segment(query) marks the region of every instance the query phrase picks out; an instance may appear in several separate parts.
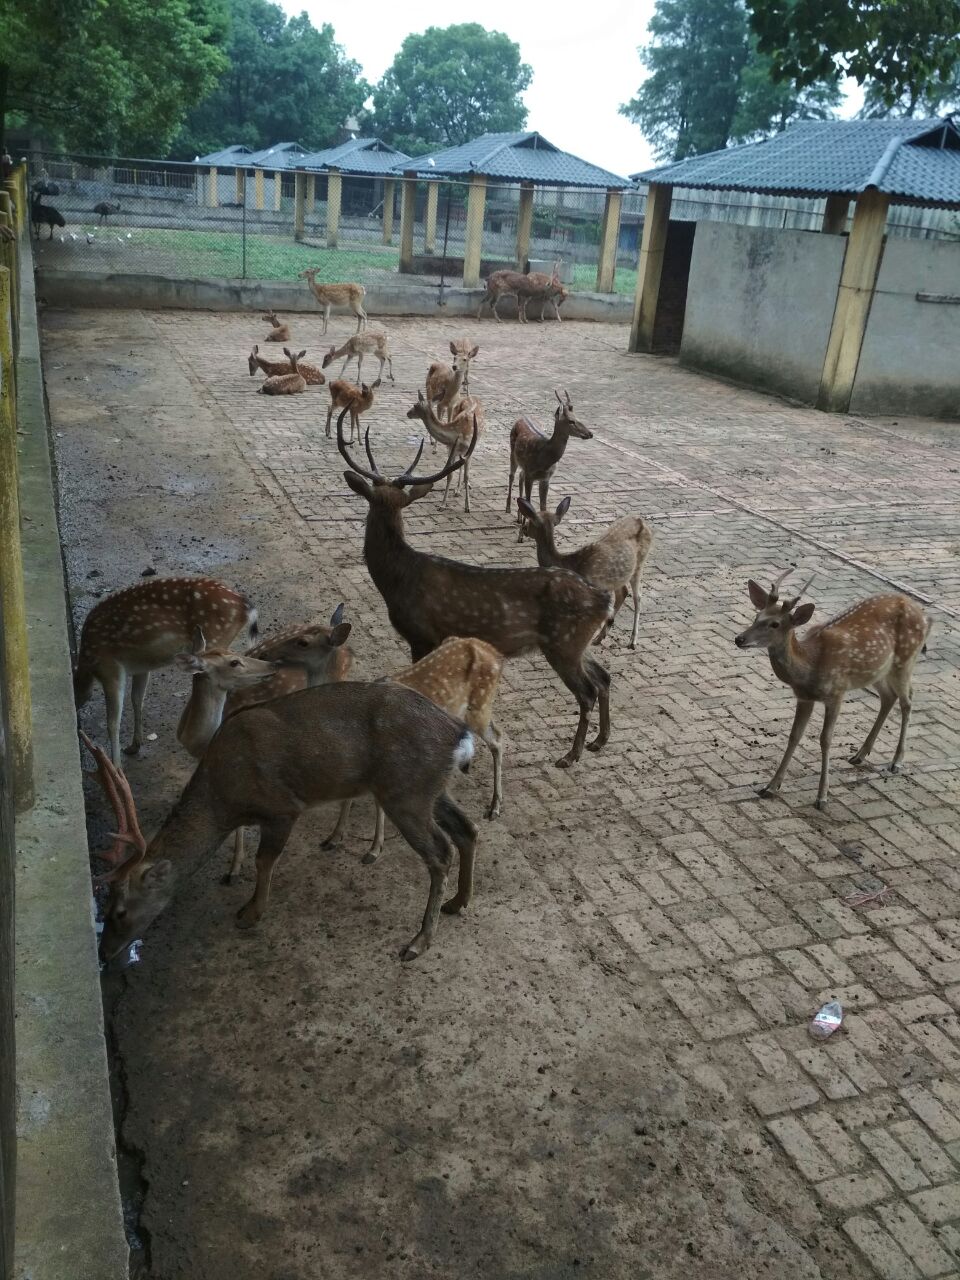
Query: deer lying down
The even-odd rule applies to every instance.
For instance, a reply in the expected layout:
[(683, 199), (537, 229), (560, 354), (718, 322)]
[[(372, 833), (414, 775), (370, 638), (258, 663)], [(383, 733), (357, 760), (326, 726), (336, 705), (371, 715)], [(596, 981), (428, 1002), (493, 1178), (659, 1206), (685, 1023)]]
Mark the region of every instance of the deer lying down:
[[(259, 346), (255, 344), (248, 358), (248, 367), (250, 376), (254, 376), (259, 368), (268, 377), (286, 374), (294, 372), (293, 366), (290, 360), (272, 360), (267, 358), (259, 353)], [(307, 385), (323, 385), (326, 380), (325, 376), (319, 368), (298, 358), (296, 371), (303, 377)]]
[(306, 390), (307, 383), (298, 366), (299, 359), (306, 354), (305, 349), (296, 354), (290, 349), (284, 346), (284, 352), (292, 368), (291, 372), (267, 377), (258, 389), (259, 393), (270, 395), (281, 395), (300, 394)]

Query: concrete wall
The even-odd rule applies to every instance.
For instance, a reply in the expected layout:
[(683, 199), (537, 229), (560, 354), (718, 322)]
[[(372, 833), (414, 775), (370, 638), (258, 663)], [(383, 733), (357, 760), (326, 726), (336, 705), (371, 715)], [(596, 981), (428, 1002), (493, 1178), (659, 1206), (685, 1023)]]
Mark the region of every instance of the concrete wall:
[(706, 222), (698, 224), (689, 279), (685, 323), (680, 355), (681, 363), (810, 403), (816, 400), (847, 240), (842, 237), (797, 231)]
[(851, 404), (851, 413), (900, 413), (960, 418), (960, 302), (942, 303), (917, 301), (917, 292), (960, 299), (960, 244), (943, 241), (889, 239), (886, 244), (866, 331)]

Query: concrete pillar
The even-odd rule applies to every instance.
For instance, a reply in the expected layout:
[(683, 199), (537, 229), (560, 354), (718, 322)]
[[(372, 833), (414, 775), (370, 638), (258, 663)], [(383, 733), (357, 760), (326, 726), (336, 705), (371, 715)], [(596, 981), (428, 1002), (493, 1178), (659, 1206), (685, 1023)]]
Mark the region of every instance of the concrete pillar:
[(254, 174), (255, 180), (255, 209), (260, 210), (264, 210), (264, 173), (262, 169), (257, 169)]
[(523, 183), (520, 188), (516, 245), (517, 270), (524, 272), (529, 256), (532, 227), (534, 195), (534, 188), (532, 183)]
[(274, 171), (274, 200), (273, 207), (275, 212), (279, 212), (281, 208), (282, 190), (282, 180), (281, 171)]
[(620, 190), (609, 189), (606, 196), (602, 223), (600, 247), (596, 284), (597, 291), (603, 293), (613, 293), (614, 289), (617, 248), (618, 247), (622, 194)]
[(299, 171), (294, 174), (295, 187), (294, 202), (294, 238), (298, 241), (303, 240), (305, 232), (305, 211), (306, 175)]
[(400, 245), (399, 273), (413, 273), (414, 232), (416, 201), (416, 176), (412, 174), (404, 174), (401, 197)]
[(211, 167), (208, 173), (208, 198), (207, 202), (209, 207), (217, 208), (219, 204), (217, 182), (218, 184), (218, 171), (216, 167)]
[(849, 204), (849, 197), (844, 195), (832, 195), (827, 197), (821, 230), (823, 233), (834, 234), (841, 234), (846, 231), (848, 218)]
[(471, 178), (467, 206), (466, 240), (464, 253), (463, 288), (479, 288), (486, 185), (486, 177), (475, 173)]
[(872, 188), (859, 194), (856, 202), (821, 379), (817, 408), (834, 412), (846, 412), (849, 407), (863, 340), (882, 254), (885, 225), (890, 198)]
[(327, 248), (337, 248), (342, 194), (342, 178), (339, 172), (331, 171), (328, 176), (327, 209)]
[(634, 311), (628, 350), (632, 352), (652, 351), (654, 330), (672, 198), (672, 187), (663, 184), (651, 183), (648, 190), (639, 261)]
[(312, 215), (315, 211), (315, 194), (316, 176), (313, 174), (308, 174), (306, 180), (306, 212)]
[(235, 172), (235, 202), (240, 205), (245, 205), (245, 171), (238, 168)]
[(436, 232), (439, 186), (439, 182), (428, 182), (427, 187), (427, 194), (425, 218), (425, 235), (424, 250), (426, 254), (434, 254), (436, 250)]
[(384, 245), (390, 245), (392, 241), (394, 212), (394, 202), (395, 180), (389, 179), (384, 181), (383, 224), (383, 241)]

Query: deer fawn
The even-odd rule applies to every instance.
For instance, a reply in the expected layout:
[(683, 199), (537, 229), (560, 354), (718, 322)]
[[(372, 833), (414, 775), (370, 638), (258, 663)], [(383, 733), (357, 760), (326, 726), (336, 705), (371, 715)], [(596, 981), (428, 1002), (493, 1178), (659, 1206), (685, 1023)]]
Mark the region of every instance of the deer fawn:
[(155, 578), (115, 592), (94, 606), (84, 622), (74, 680), (75, 700), (79, 709), (89, 699), (95, 679), (104, 689), (111, 757), (115, 764), (120, 758), (119, 736), (127, 674), (131, 675), (135, 733), (126, 753), (135, 756), (142, 746), (143, 704), (151, 671), (174, 663), (177, 654), (192, 647), (198, 627), (211, 645), (225, 649), (245, 626), (253, 638), (256, 634), (256, 609), (245, 596), (210, 578)]
[(296, 355), (288, 348), (284, 347), (284, 353), (288, 358), (292, 368), (291, 372), (267, 377), (258, 389), (259, 393), (271, 395), (285, 395), (303, 393), (306, 389), (307, 383), (305, 378), (300, 372), (298, 362), (301, 357), (307, 353), (303, 350)]
[(459, 364), (463, 369), (463, 380), (462, 387), (464, 392), (469, 392), (469, 373), (471, 361), (478, 355), (480, 348), (478, 344), (472, 344), (470, 340), (465, 338), (461, 338), (450, 342), (451, 353), (455, 356), (455, 364)]
[(261, 316), (262, 321), (268, 322), (273, 326), (271, 330), (267, 335), (265, 340), (273, 342), (286, 342), (290, 340), (290, 334), (289, 325), (281, 322), (278, 318), (275, 312), (271, 311)]
[(379, 360), (378, 381), (382, 378), (384, 363), (388, 365), (390, 380), (396, 382), (392, 370), (392, 359), (388, 350), (388, 340), (386, 332), (382, 330), (367, 330), (352, 336), (340, 347), (332, 346), (323, 358), (322, 367), (326, 368), (336, 359), (342, 356), (346, 356), (339, 375), (342, 379), (345, 370), (352, 359), (356, 359), (358, 364), (357, 379), (360, 381), (364, 354), (372, 354)]
[[(542, 567), (553, 566), (570, 569), (595, 586), (613, 591), (615, 596), (614, 618), (624, 602), (629, 590), (632, 594), (634, 615), (629, 647), (635, 650), (638, 629), (640, 588), (644, 566), (652, 541), (652, 533), (649, 526), (639, 517), (625, 517), (617, 521), (600, 537), (575, 552), (560, 553), (555, 545), (554, 530), (569, 509), (571, 498), (562, 499), (554, 514), (536, 511), (526, 499), (517, 497), (518, 509), (526, 521), (524, 528), (536, 541), (538, 562)], [(612, 621), (600, 631), (594, 643), (600, 644), (612, 625)]]
[(344, 380), (337, 379), (328, 384), (331, 399), (326, 418), (326, 436), (330, 438), (332, 417), (335, 409), (347, 410), (350, 416), (350, 438), (352, 443), (355, 431), (358, 439), (360, 435), (360, 416), (370, 408), (374, 401), (374, 390), (380, 385), (378, 380), (371, 386), (364, 384), (359, 387)]
[(460, 397), (461, 386), (465, 387), (466, 376), (468, 369), (470, 356), (463, 358), (452, 340), (449, 345), (454, 358), (453, 367), (443, 362), (435, 362), (430, 365), (427, 375), (425, 387), (427, 401), (432, 405), (436, 404), (438, 416), (446, 414), (447, 422), (451, 419), (454, 405)]
[[(290, 360), (271, 360), (259, 354), (259, 346), (255, 344), (248, 358), (248, 367), (250, 376), (254, 376), (259, 368), (267, 377), (282, 375), (294, 372), (293, 366)], [(326, 380), (325, 375), (314, 365), (298, 359), (296, 371), (302, 376), (308, 385), (323, 385)]]
[[(432, 439), (445, 445), (448, 449), (448, 460), (463, 459), (463, 467), (458, 473), (457, 486), (454, 497), (459, 493), (461, 474), (463, 478), (465, 495), (464, 510), (469, 514), (469, 466), (474, 434), (478, 439), (484, 427), (484, 413), (479, 401), (471, 396), (458, 401), (448, 423), (442, 423), (435, 413), (428, 399), (418, 391), (418, 403), (407, 412), (407, 419), (418, 419), (422, 421)], [(440, 506), (445, 508), (452, 474), (447, 473), (443, 497)]]
[(464, 457), (449, 460), (442, 470), (424, 478), (413, 474), (424, 449), (423, 440), (412, 464), (397, 478), (389, 481), (376, 470), (367, 432), (365, 443), (372, 470), (363, 469), (350, 456), (343, 434), (344, 410), (337, 423), (338, 447), (350, 469), (344, 476), (350, 488), (369, 503), (363, 555), (372, 579), (385, 601), (392, 624), (409, 646), (415, 663), (451, 636), (473, 636), (491, 645), (506, 658), (539, 649), (578, 702), (579, 722), (571, 748), (556, 764), (565, 768), (580, 759), (592, 709), (599, 700), (599, 733), (588, 749), (599, 750), (609, 738), (609, 673), (584, 652), (593, 636), (612, 614), (613, 597), (564, 569), (476, 567), (413, 549), (404, 537), (402, 509), (429, 493), (432, 486), (464, 463)]
[[(572, 402), (568, 393), (555, 390), (558, 406), (555, 412), (553, 434), (546, 438), (528, 417), (523, 417), (515, 422), (510, 433), (510, 469), (506, 507), (508, 513), (511, 509), (511, 499), (515, 473), (520, 469), (519, 488), (521, 494), (529, 503), (533, 482), (538, 481), (540, 510), (545, 512), (550, 481), (564, 453), (571, 436), (585, 440), (593, 439), (593, 434), (574, 415)], [(523, 540), (523, 516), (518, 512), (519, 531), (518, 542)]]
[(901, 594), (887, 594), (868, 597), (798, 638), (794, 631), (809, 620), (816, 606), (811, 602), (799, 603), (812, 577), (794, 598), (780, 602), (779, 586), (792, 570), (788, 569), (776, 579), (769, 592), (750, 579), (747, 593), (758, 612), (751, 626), (734, 640), (738, 648), (767, 648), (774, 674), (791, 687), (798, 702), (787, 748), (771, 781), (759, 793), (763, 796), (777, 795), (792, 756), (805, 731), (816, 701), (826, 705), (821, 736), (821, 770), (816, 806), (822, 810), (829, 790), (829, 753), (834, 726), (845, 694), (850, 690), (871, 687), (879, 694), (881, 707), (874, 724), (851, 763), (862, 764), (866, 760), (894, 703), (899, 700), (901, 718), (900, 735), (890, 771), (897, 771), (902, 761), (911, 706), (913, 669), (933, 623), (916, 603)]
[[(450, 915), (466, 909), (472, 897), (476, 829), (446, 792), (453, 771), (469, 763), (475, 747), (468, 728), (418, 693), (389, 681), (367, 684), (345, 682), (310, 688), (250, 708), (226, 721), (210, 743), (178, 801), (149, 845), (140, 835), (133, 806), (115, 786), (118, 823), (134, 847), (134, 853), (105, 877), (112, 883), (100, 946), (105, 963), (123, 954), (173, 899), (177, 860), (208, 856), (237, 827), (248, 824), (260, 827), (255, 892), (236, 917), (241, 929), (256, 926), (266, 909), (273, 870), (303, 809), (334, 801), (343, 801), (370, 792), (428, 868), (431, 885), (421, 928), (400, 953), (402, 960), (412, 960), (430, 946), (441, 909)], [(440, 908), (452, 859), (451, 841), (460, 853), (459, 880), (456, 894)]]
[[(458, 719), (463, 720), (474, 735), (483, 739), (492, 753), (494, 772), (494, 787), (492, 799), (486, 815), (490, 820), (500, 815), (502, 800), (502, 736), (492, 720), (492, 709), (505, 659), (492, 646), (472, 638), (450, 637), (417, 663), (388, 677), (394, 682), (416, 690)], [(376, 862), (382, 854), (384, 835), (384, 813), (378, 806), (373, 844), (361, 860), (367, 865)], [(334, 847), (340, 840), (348, 820), (352, 802), (345, 801), (333, 832), (321, 847)]]
[(362, 284), (352, 283), (318, 284), (315, 278), (319, 268), (310, 268), (299, 273), (298, 278), (307, 280), (311, 291), (323, 310), (323, 321), (322, 334), (326, 336), (331, 309), (335, 306), (348, 308), (357, 317), (357, 333), (366, 326), (367, 316), (363, 306), (366, 290)]

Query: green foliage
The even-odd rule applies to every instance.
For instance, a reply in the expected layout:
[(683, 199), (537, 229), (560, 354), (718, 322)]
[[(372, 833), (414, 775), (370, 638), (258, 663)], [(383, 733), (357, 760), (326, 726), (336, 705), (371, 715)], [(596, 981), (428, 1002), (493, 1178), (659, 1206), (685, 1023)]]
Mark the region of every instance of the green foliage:
[(903, 102), (918, 104), (925, 94), (948, 81), (960, 62), (960, 0), (748, 0), (752, 15), (751, 22), (762, 52), (770, 56), (776, 76), (804, 88), (839, 70), (862, 84), (870, 84), (875, 101), (892, 108)]
[(860, 115), (864, 118), (897, 117), (925, 117), (945, 114), (960, 107), (960, 65), (945, 81), (933, 80), (921, 90), (910, 90), (893, 99), (884, 91), (883, 86), (873, 83), (867, 86)]
[(730, 141), (741, 142), (760, 140), (774, 131), (782, 131), (791, 122), (804, 119), (824, 120), (832, 117), (842, 98), (838, 81), (834, 79), (819, 82), (798, 91), (793, 85), (773, 80), (771, 59), (759, 52), (752, 37), (750, 53), (741, 73), (738, 105), (730, 127)]
[(485, 132), (509, 132), (523, 129), (528, 115), (520, 97), (532, 80), (532, 69), (521, 61), (519, 46), (502, 33), (488, 31), (475, 22), (442, 28), (430, 27), (423, 34), (410, 34), (374, 91), (374, 120), (377, 133), (393, 145), (412, 155), (441, 147), (459, 145)]
[(369, 87), (361, 77), (359, 65), (346, 57), (329, 24), (315, 29), (305, 12), (288, 20), (280, 6), (267, 0), (228, 0), (229, 30), (227, 41), (228, 66), (213, 91), (191, 112), (173, 148), (175, 158), (191, 159), (234, 143), (244, 143), (258, 149), (282, 141), (297, 141), (312, 150), (332, 144), (347, 118), (358, 113), (369, 93)]

